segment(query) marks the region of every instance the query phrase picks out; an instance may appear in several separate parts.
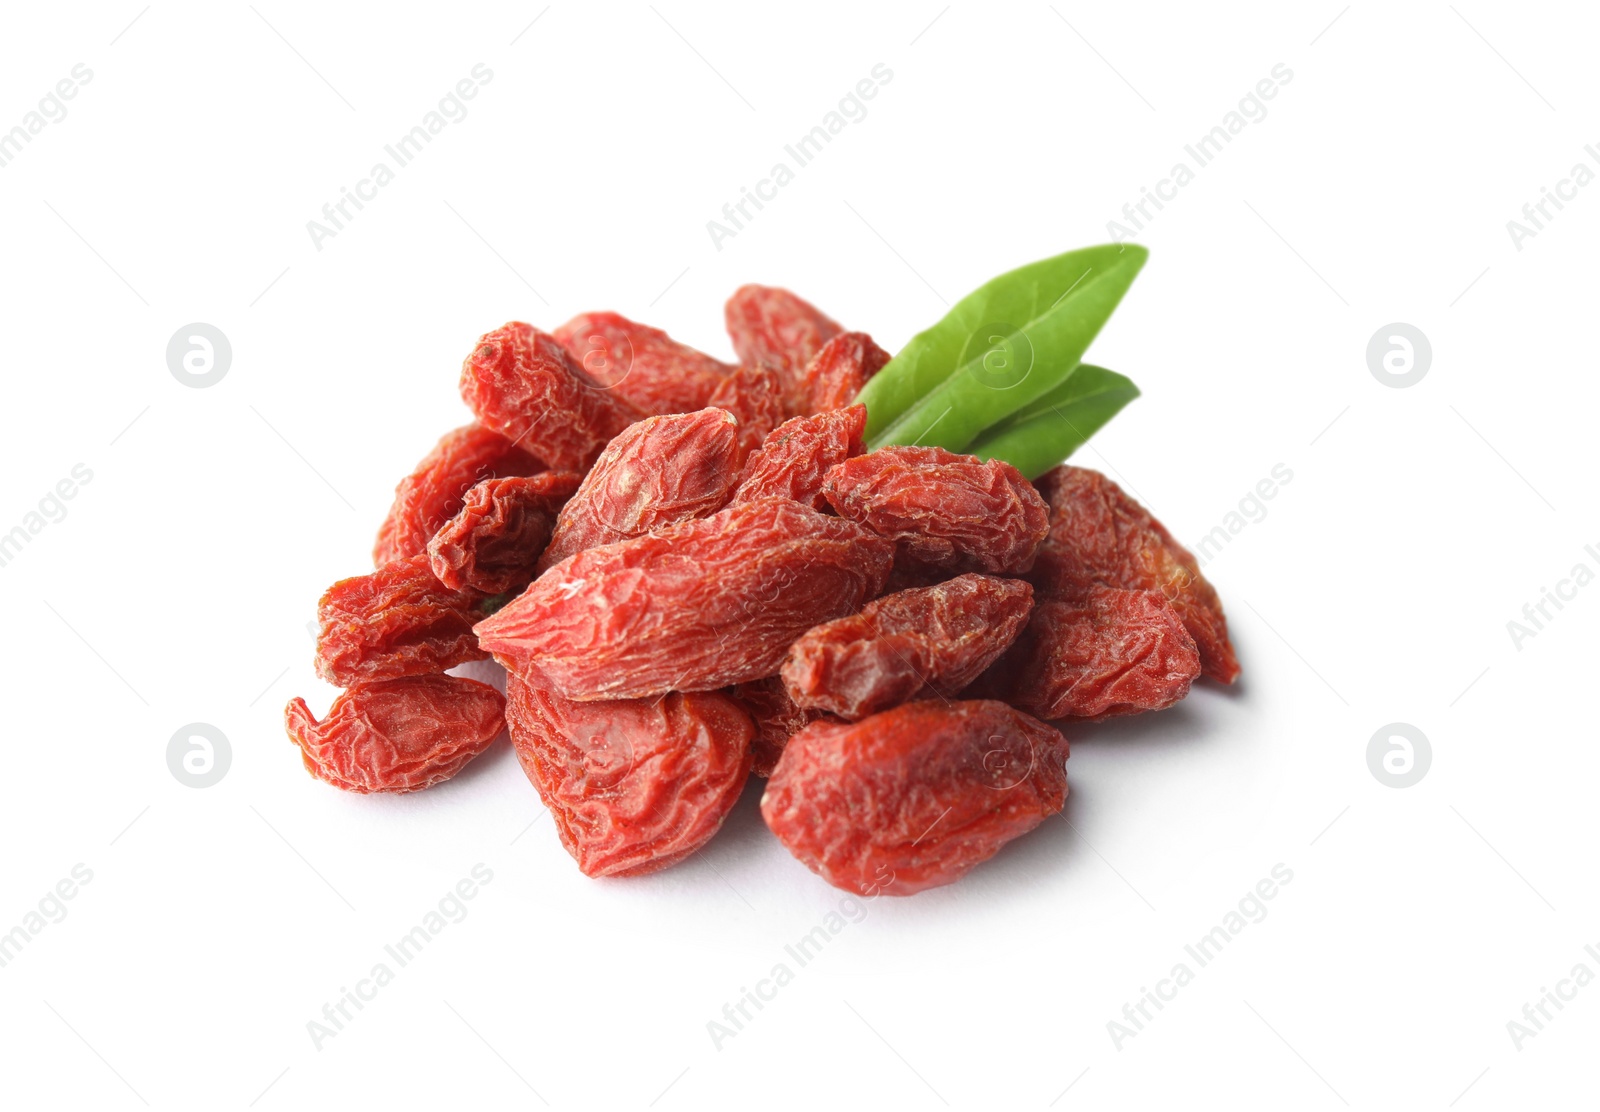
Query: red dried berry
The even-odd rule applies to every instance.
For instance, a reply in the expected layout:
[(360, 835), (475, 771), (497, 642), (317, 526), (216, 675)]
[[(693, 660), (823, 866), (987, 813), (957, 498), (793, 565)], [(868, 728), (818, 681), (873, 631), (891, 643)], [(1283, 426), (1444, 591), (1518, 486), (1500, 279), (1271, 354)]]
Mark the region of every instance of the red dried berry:
[(1096, 586), (1084, 590), (1070, 600), (1050, 598), (1039, 601), (1024, 633), (977, 686), (1040, 718), (1099, 718), (1163, 709), (1183, 699), (1201, 669), (1199, 654), (1179, 615), (1158, 592)]
[(1047, 505), (1030, 483), (1011, 464), (951, 453), (940, 447), (886, 447), (832, 467), (824, 482), (824, 494), (839, 514), (898, 542), (900, 552), (911, 562), (933, 568), (1018, 575), (1030, 569), (1049, 526)]
[(786, 413), (791, 416), (805, 415), (808, 403), (804, 372), (807, 365), (827, 342), (843, 330), (840, 325), (794, 294), (781, 288), (747, 285), (735, 292), (725, 305), (725, 323), (734, 348), (743, 365), (770, 365), (780, 374)]
[(519, 597), (475, 628), (481, 645), (513, 670), (532, 666), (568, 699), (588, 700), (646, 697), (671, 691), (710, 690), (775, 674), (790, 643), (815, 624), (851, 613), (880, 590), (892, 562), (892, 544), (855, 525), (785, 499), (771, 498), (727, 508), (710, 517), (682, 523), (652, 534), (578, 553), (544, 573)]
[(543, 469), (536, 457), (518, 448), (510, 440), (475, 423), (447, 433), (411, 473), (397, 485), (394, 502), (380, 530), (374, 552), (375, 567), (424, 552), (431, 536), (461, 510), (465, 493), (485, 478), (531, 475)]
[(750, 744), (754, 729), (749, 718), (732, 699), (716, 693), (670, 694), (658, 699), (581, 703), (569, 701), (542, 686), (537, 677), (508, 673), (508, 715), (511, 737), (524, 770), (552, 815), (563, 844), (587, 876), (634, 876), (661, 870), (694, 853), (715, 834), (740, 795), (750, 769)]
[(829, 468), (865, 452), (864, 432), (868, 413), (864, 406), (856, 405), (840, 410), (789, 419), (769, 433), (746, 462), (741, 480), (731, 499), (734, 504), (771, 496), (787, 497), (822, 511), (829, 508), (821, 490)]
[(591, 379), (611, 389), (643, 413), (653, 415), (691, 412), (710, 405), (713, 392), (735, 368), (673, 339), (666, 333), (611, 312), (581, 313), (552, 333)]
[(1042, 593), (1070, 597), (1092, 584), (1159, 591), (1175, 609), (1198, 647), (1203, 674), (1231, 684), (1241, 671), (1228, 636), (1225, 616), (1215, 589), (1201, 576), (1197, 560), (1143, 507), (1102, 474), (1086, 469), (1062, 465), (1040, 477), (1036, 484), (1051, 507), (1051, 528), (1030, 578)]
[(585, 472), (608, 441), (643, 415), (616, 393), (602, 387), (581, 370), (556, 339), (522, 322), (513, 322), (484, 335), (464, 362), (460, 385), (461, 395), (482, 424), (532, 450), (554, 470)]
[(804, 370), (802, 380), (805, 389), (807, 412), (816, 413), (840, 410), (852, 405), (865, 384), (889, 362), (891, 355), (879, 346), (865, 332), (846, 332), (833, 337), (814, 356)]
[(532, 580), (539, 557), (550, 541), (558, 512), (579, 487), (580, 476), (571, 472), (547, 472), (534, 476), (486, 480), (468, 491), (462, 510), (429, 541), (428, 550), (431, 572), (446, 587), (453, 590), (469, 587), (492, 595), (521, 590)]
[(778, 372), (767, 366), (745, 366), (732, 373), (712, 395), (709, 405), (723, 409), (733, 414), (738, 422), (740, 462), (759, 447), (764, 438), (784, 420), (785, 414), (781, 382)]
[(469, 588), (454, 591), (441, 584), (431, 572), (427, 554), (389, 563), (372, 573), (339, 581), (325, 592), (319, 604), (316, 670), (320, 677), (338, 686), (440, 672), (458, 664), (487, 657), (472, 633), (473, 623), (482, 617), (483, 593)]
[(766, 822), (790, 853), (832, 885), (854, 893), (905, 895), (952, 882), (1063, 807), (1067, 792), (1067, 742), (1057, 730), (1002, 702), (980, 701), (907, 703), (856, 723), (818, 721), (792, 737), (766, 787), (760, 807)]
[(813, 628), (793, 644), (780, 674), (791, 698), (801, 707), (828, 711), (854, 721), (916, 698), (954, 696), (984, 672), (1012, 643), (1028, 621), (1034, 591), (1025, 581), (967, 574), (935, 586), (893, 593), (868, 604), (861, 612)]
[(739, 684), (731, 688), (731, 695), (750, 715), (756, 731), (752, 747), (752, 774), (765, 778), (771, 775), (789, 739), (812, 722), (824, 717), (823, 712), (803, 709), (792, 700), (779, 677), (771, 676), (763, 679)]
[(636, 537), (677, 522), (708, 515), (724, 506), (739, 475), (739, 431), (736, 419), (724, 409), (706, 408), (691, 413), (652, 417), (634, 424), (610, 442), (561, 513), (548, 547), (538, 563), (541, 572), (579, 551)]
[(338, 696), (324, 719), (318, 723), (302, 698), (291, 699), (284, 712), (288, 736), (300, 747), (306, 768), (316, 777), (342, 789), (359, 793), (419, 791), (451, 778), (492, 743), (502, 729), (504, 702), (499, 692), (486, 684), (450, 675), (422, 675), (358, 686)]

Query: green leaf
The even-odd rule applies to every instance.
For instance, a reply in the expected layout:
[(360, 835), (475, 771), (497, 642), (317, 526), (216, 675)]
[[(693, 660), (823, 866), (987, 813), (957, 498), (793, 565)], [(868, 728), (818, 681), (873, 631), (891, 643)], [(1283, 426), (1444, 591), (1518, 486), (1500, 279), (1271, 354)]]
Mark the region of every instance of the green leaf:
[(866, 386), (857, 398), (868, 408), (868, 442), (874, 448), (890, 444), (936, 445), (963, 452), (984, 431), (1058, 387), (1071, 373), (1140, 270), (1149, 252), (1142, 246), (1131, 244), (1094, 246), (1036, 262), (997, 277), (962, 299), (938, 324), (918, 334)]
[(1141, 392), (1130, 379), (1116, 372), (1091, 364), (1080, 364), (1061, 385), (984, 433), (966, 451), (983, 459), (1001, 459), (1010, 463), (1031, 480), (1065, 460)]

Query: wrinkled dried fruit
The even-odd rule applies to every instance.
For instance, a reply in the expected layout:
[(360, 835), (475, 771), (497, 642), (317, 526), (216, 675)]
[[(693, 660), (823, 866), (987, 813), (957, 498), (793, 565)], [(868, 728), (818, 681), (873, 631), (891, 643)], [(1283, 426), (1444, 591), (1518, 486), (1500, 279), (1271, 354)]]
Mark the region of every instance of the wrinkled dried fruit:
[(481, 645), (513, 670), (533, 666), (569, 699), (592, 700), (651, 696), (673, 691), (710, 690), (775, 674), (790, 643), (812, 626), (852, 612), (881, 589), (891, 565), (893, 545), (852, 523), (825, 515), (787, 499), (770, 498), (727, 508), (707, 518), (685, 522), (642, 537), (581, 552), (548, 570), (514, 601), (475, 628)]
[(789, 419), (769, 433), (747, 460), (741, 480), (731, 499), (735, 504), (770, 496), (784, 496), (822, 511), (829, 508), (821, 490), (828, 469), (866, 451), (863, 436), (867, 416), (865, 407), (857, 405), (831, 412)]
[(435, 532), (460, 511), (466, 492), (486, 477), (531, 475), (543, 469), (539, 461), (504, 437), (475, 423), (447, 433), (396, 489), (395, 500), (379, 532), (374, 552), (374, 565), (380, 567), (392, 561), (422, 553)]
[(634, 424), (609, 443), (573, 497), (562, 510), (548, 547), (538, 563), (541, 572), (578, 551), (639, 536), (670, 524), (707, 515), (724, 506), (740, 472), (739, 431), (736, 419), (724, 409), (706, 408), (691, 413), (652, 417)]
[(439, 582), (431, 572), (427, 554), (388, 563), (372, 573), (339, 581), (325, 592), (318, 606), (317, 675), (338, 686), (440, 672), (458, 664), (487, 657), (472, 633), (473, 623), (482, 617), (483, 593), (469, 588), (451, 590)]
[(485, 334), (463, 364), (459, 391), (480, 422), (538, 455), (554, 470), (585, 472), (608, 441), (643, 415), (616, 393), (606, 389), (584, 373), (555, 338), (519, 321)]
[(725, 323), (734, 348), (743, 365), (770, 365), (781, 375), (785, 412), (791, 417), (809, 413), (804, 369), (828, 341), (843, 331), (840, 325), (794, 294), (781, 288), (745, 285), (734, 293), (725, 305)]
[(833, 467), (824, 482), (824, 494), (839, 514), (899, 542), (899, 551), (911, 562), (934, 568), (1016, 575), (1028, 571), (1050, 526), (1046, 503), (1022, 475), (1007, 463), (951, 453), (939, 447), (896, 446), (877, 450)]
[(1091, 584), (1159, 591), (1179, 614), (1198, 647), (1203, 673), (1224, 683), (1234, 682), (1240, 670), (1228, 635), (1226, 621), (1218, 594), (1200, 573), (1197, 561), (1152, 515), (1105, 476), (1092, 470), (1062, 465), (1040, 477), (1036, 484), (1051, 507), (1051, 528), (1030, 578), (1042, 593), (1069, 597)]
[(875, 343), (868, 334), (861, 332), (846, 332), (835, 336), (822, 347), (806, 366), (802, 378), (806, 399), (806, 412), (819, 413), (843, 409), (853, 404), (860, 391), (871, 378), (889, 362), (891, 355)]
[(753, 720), (756, 732), (752, 747), (752, 774), (765, 778), (770, 775), (789, 739), (812, 722), (826, 716), (821, 712), (801, 708), (792, 700), (779, 677), (771, 676), (763, 679), (735, 685), (731, 690), (732, 697), (743, 707)]
[(731, 412), (738, 422), (740, 463), (761, 445), (763, 439), (783, 421), (785, 414), (781, 380), (777, 371), (769, 367), (745, 366), (735, 370), (713, 393), (709, 405)]
[(532, 581), (539, 556), (550, 541), (558, 512), (579, 487), (580, 476), (571, 472), (545, 472), (534, 476), (486, 480), (469, 490), (462, 509), (427, 544), (431, 572), (448, 589), (470, 587), (491, 595), (520, 590)]
[(792, 738), (767, 785), (760, 808), (770, 828), (795, 857), (836, 887), (859, 894), (906, 895), (952, 882), (1063, 807), (1067, 792), (1067, 742), (1057, 730), (1001, 702), (980, 700), (949, 704), (935, 700), (909, 703), (855, 723), (816, 722)]
[(644, 414), (656, 415), (689, 412), (710, 406), (712, 393), (735, 368), (675, 340), (662, 330), (640, 324), (611, 311), (581, 314), (555, 330), (553, 334), (590, 378), (611, 389)]
[(1179, 615), (1158, 592), (1095, 586), (1083, 590), (1071, 599), (1045, 598), (1038, 603), (1025, 631), (977, 687), (1041, 718), (1100, 718), (1168, 708), (1183, 698), (1201, 669), (1199, 654)]
[(320, 724), (300, 697), (291, 700), (285, 710), (285, 725), (290, 738), (300, 747), (305, 766), (314, 776), (344, 790), (362, 793), (417, 791), (449, 779), (489, 746), (502, 729), (504, 701), (498, 691), (486, 684), (450, 675), (422, 675), (358, 686), (338, 696)]
[(883, 596), (857, 613), (813, 628), (793, 644), (781, 672), (786, 690), (798, 706), (826, 711), (854, 721), (918, 698), (954, 696), (984, 672), (1014, 640), (1027, 622), (1034, 591), (1025, 581), (967, 574), (934, 586)]
[(748, 775), (753, 727), (746, 713), (729, 697), (717, 693), (669, 694), (662, 698), (582, 703), (570, 701), (545, 688), (537, 677), (509, 673), (507, 715), (513, 744), (524, 769), (554, 819), (563, 844), (587, 876), (634, 876), (663, 869), (694, 853), (714, 835), (737, 800)]

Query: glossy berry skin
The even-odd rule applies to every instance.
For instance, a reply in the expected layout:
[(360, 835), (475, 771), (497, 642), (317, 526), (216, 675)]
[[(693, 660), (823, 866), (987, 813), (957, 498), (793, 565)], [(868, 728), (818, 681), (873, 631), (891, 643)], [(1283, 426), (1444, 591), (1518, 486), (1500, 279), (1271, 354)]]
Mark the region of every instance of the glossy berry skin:
[(1068, 744), (1057, 730), (1001, 702), (976, 700), (949, 703), (935, 700), (909, 703), (855, 723), (815, 722), (791, 738), (767, 785), (760, 808), (770, 828), (794, 856), (835, 887), (859, 894), (907, 895), (952, 882), (1065, 806)]
[(427, 554), (396, 561), (368, 574), (339, 581), (329, 588), (319, 603), (316, 669), (320, 677), (337, 686), (348, 687), (356, 684), (445, 671), (458, 664), (487, 657), (472, 632), (473, 623), (482, 616), (483, 593), (469, 588), (451, 590), (439, 582), (431, 571)]
[(522, 590), (533, 578), (539, 557), (550, 541), (558, 513), (579, 487), (580, 477), (573, 472), (545, 472), (532, 476), (485, 480), (467, 492), (462, 509), (428, 542), (429, 565), (435, 577), (450, 590), (469, 588), (492, 595)]
[(1032, 588), (1025, 581), (967, 574), (936, 585), (886, 595), (866, 605), (860, 612), (813, 628), (793, 643), (780, 674), (795, 705), (857, 720), (915, 699), (954, 696), (980, 676), (1011, 644), (1027, 623), (1032, 604)]
[(374, 552), (374, 565), (380, 567), (395, 560), (424, 553), (430, 538), (462, 509), (466, 493), (482, 480), (502, 476), (526, 476), (543, 470), (539, 460), (501, 435), (475, 423), (446, 434), (408, 476), (397, 485), (394, 501), (379, 533)]
[(1037, 491), (1014, 467), (999, 460), (982, 460), (936, 447), (894, 446), (858, 456), (832, 468), (824, 481), (824, 496), (839, 514), (899, 543), (899, 554), (914, 565), (946, 571), (1017, 575), (1029, 570), (1049, 528), (1049, 510)]
[(755, 500), (764, 497), (783, 496), (823, 511), (830, 509), (821, 489), (828, 471), (835, 465), (865, 452), (864, 432), (867, 415), (866, 407), (857, 405), (835, 411), (789, 419), (770, 432), (746, 461), (740, 481), (730, 500), (735, 503)]
[(1240, 670), (1229, 636), (1221, 602), (1214, 588), (1201, 576), (1197, 560), (1143, 507), (1115, 483), (1096, 471), (1062, 465), (1040, 477), (1036, 485), (1051, 507), (1051, 528), (1030, 578), (1041, 593), (1068, 598), (1090, 584), (1159, 591), (1177, 611), (1199, 650), (1203, 675), (1232, 684)]
[(656, 415), (691, 412), (710, 405), (713, 392), (735, 368), (671, 338), (667, 333), (611, 312), (582, 313), (552, 332), (587, 377), (607, 387), (644, 414)]
[(1164, 709), (1184, 698), (1201, 670), (1200, 655), (1180, 616), (1159, 592), (1094, 586), (1082, 590), (1068, 599), (1044, 598), (1036, 606), (1026, 630), (977, 687), (1043, 719), (1098, 718)]
[(738, 421), (724, 409), (706, 408), (694, 412), (648, 418), (629, 427), (609, 443), (559, 517), (553, 537), (538, 564), (541, 571), (584, 549), (626, 540), (681, 521), (706, 516), (724, 506), (740, 473)]
[(750, 769), (751, 720), (734, 701), (718, 693), (669, 694), (662, 698), (582, 703), (563, 699), (535, 676), (509, 673), (507, 718), (513, 743), (522, 766), (552, 815), (562, 843), (586, 876), (636, 876), (664, 869), (695, 852), (715, 834), (738, 798)]
[(879, 346), (865, 332), (843, 332), (828, 340), (806, 366), (802, 378), (806, 401), (806, 413), (820, 413), (840, 410), (851, 406), (866, 383), (890, 361), (891, 355)]
[(583, 372), (555, 338), (519, 321), (485, 334), (465, 360), (460, 381), (461, 396), (482, 424), (539, 456), (553, 470), (585, 472), (608, 441), (643, 415), (614, 391), (605, 388)]
[(492, 743), (502, 730), (504, 699), (492, 686), (459, 677), (435, 674), (360, 685), (338, 696), (323, 721), (317, 722), (302, 699), (292, 699), (284, 712), (288, 736), (300, 747), (306, 768), (316, 777), (344, 790), (361, 793), (418, 791), (451, 778)]
[(892, 545), (860, 527), (779, 497), (736, 506), (635, 539), (580, 552), (547, 571), (516, 599), (475, 628), (480, 644), (514, 671), (531, 665), (568, 699), (595, 700), (655, 696), (671, 691), (705, 691), (775, 674), (790, 643), (813, 625), (853, 612), (881, 590), (892, 562)]
[(785, 412), (789, 417), (810, 413), (804, 370), (827, 342), (844, 330), (841, 326), (809, 303), (785, 289), (746, 284), (731, 296), (725, 307), (725, 323), (734, 349), (745, 366), (766, 365), (777, 371), (782, 383)]

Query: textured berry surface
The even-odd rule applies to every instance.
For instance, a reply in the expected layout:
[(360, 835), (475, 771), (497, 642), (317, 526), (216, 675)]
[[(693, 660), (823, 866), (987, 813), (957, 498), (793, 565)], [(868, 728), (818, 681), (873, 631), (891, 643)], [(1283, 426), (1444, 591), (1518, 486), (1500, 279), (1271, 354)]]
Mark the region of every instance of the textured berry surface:
[(857, 395), (865, 385), (891, 358), (890, 354), (875, 343), (867, 333), (846, 331), (828, 340), (807, 365), (801, 377), (806, 399), (806, 412), (819, 413), (843, 409), (854, 404)]
[(482, 425), (495, 430), (545, 461), (553, 470), (585, 472), (607, 442), (642, 415), (635, 407), (585, 374), (555, 338), (519, 321), (485, 334), (463, 364), (459, 391)]
[(1039, 601), (1025, 631), (980, 684), (986, 694), (993, 694), (1040, 718), (1098, 718), (1162, 709), (1182, 700), (1201, 671), (1200, 656), (1180, 617), (1159, 592), (1094, 586), (1084, 589), (1070, 599), (1048, 598)]
[(822, 712), (801, 708), (792, 700), (779, 677), (774, 676), (739, 684), (731, 689), (731, 694), (749, 714), (754, 722), (756, 734), (752, 746), (752, 773), (763, 778), (769, 777), (789, 739), (812, 722), (824, 716)]
[(825, 479), (824, 494), (839, 514), (898, 542), (901, 555), (914, 564), (957, 572), (975, 571), (996, 574), (1018, 574), (1028, 571), (1050, 526), (1046, 502), (1016, 469), (1000, 460), (984, 461), (936, 447), (887, 447), (849, 460), (832, 468)]
[(792, 417), (810, 412), (805, 379), (805, 368), (829, 340), (842, 332), (842, 327), (810, 304), (785, 289), (748, 284), (737, 290), (725, 305), (725, 323), (735, 351), (745, 366), (764, 365), (777, 370), (782, 384), (785, 412)]
[(504, 437), (475, 423), (447, 433), (396, 489), (395, 499), (379, 533), (374, 552), (374, 565), (379, 567), (393, 560), (422, 554), (434, 533), (461, 510), (465, 494), (484, 478), (531, 475), (543, 469), (539, 461)]
[(745, 366), (736, 370), (714, 391), (708, 404), (729, 411), (737, 421), (741, 462), (761, 445), (765, 437), (784, 420), (785, 410), (780, 376), (773, 368), (762, 366)]
[(851, 613), (881, 590), (892, 561), (892, 544), (851, 523), (816, 512), (789, 499), (765, 498), (627, 541), (583, 551), (548, 570), (514, 601), (475, 628), (481, 644), (515, 671), (524, 663), (538, 670), (566, 697), (583, 700), (643, 697), (675, 691), (710, 690), (775, 674), (789, 645), (811, 626)]
[(427, 554), (388, 563), (372, 573), (339, 581), (325, 592), (319, 604), (316, 667), (319, 676), (338, 686), (440, 672), (458, 664), (487, 657), (472, 632), (473, 623), (482, 617), (483, 593), (469, 588), (454, 591), (441, 584), (431, 571)]
[(673, 339), (666, 333), (609, 311), (581, 314), (555, 330), (553, 334), (580, 367), (594, 381), (609, 388), (640, 411), (652, 415), (692, 412), (711, 404), (712, 393), (735, 368)]
[(318, 778), (343, 789), (360, 793), (417, 791), (447, 780), (490, 745), (502, 730), (504, 702), (499, 692), (486, 684), (450, 675), (423, 675), (363, 685), (338, 695), (323, 721), (316, 721), (303, 699), (292, 699), (284, 712), (288, 736), (300, 747), (305, 767)]
[(1201, 576), (1196, 559), (1152, 516), (1110, 479), (1095, 471), (1062, 465), (1040, 477), (1036, 484), (1050, 505), (1052, 527), (1030, 578), (1041, 593), (1070, 597), (1089, 584), (1159, 591), (1175, 609), (1198, 646), (1203, 674), (1228, 684), (1236, 680), (1240, 669), (1228, 635), (1225, 616), (1215, 589)]
[(1067, 792), (1067, 742), (1057, 730), (1001, 702), (980, 700), (946, 703), (935, 700), (909, 703), (855, 723), (815, 722), (791, 738), (766, 787), (760, 808), (769, 826), (792, 854), (832, 885), (851, 892), (905, 895), (952, 882), (1063, 807)]
[(493, 595), (520, 590), (532, 580), (539, 557), (550, 541), (558, 512), (579, 487), (580, 477), (573, 472), (546, 472), (533, 476), (486, 480), (468, 491), (462, 509), (428, 542), (429, 565), (435, 577), (452, 591), (467, 587)]
[(854, 614), (813, 628), (792, 645), (780, 675), (795, 704), (855, 720), (917, 698), (954, 696), (973, 681), (1007, 649), (1026, 624), (1032, 604), (1032, 588), (1025, 581), (967, 574), (937, 585), (883, 596)]
[(536, 676), (508, 675), (508, 720), (513, 743), (524, 770), (553, 816), (562, 842), (586, 876), (636, 876), (668, 867), (696, 851), (715, 834), (740, 794), (750, 769), (750, 743), (755, 730), (747, 714), (730, 698), (716, 693), (670, 694), (662, 698), (583, 703), (568, 701), (547, 688)]
[(538, 566), (541, 571), (584, 549), (629, 539), (677, 522), (708, 515), (725, 505), (741, 471), (737, 420), (725, 410), (708, 408), (689, 413), (654, 417), (635, 423), (610, 442), (560, 515), (553, 536)]
[(866, 451), (863, 435), (868, 411), (858, 404), (840, 410), (787, 420), (767, 435), (756, 452), (750, 454), (732, 501), (738, 503), (771, 496), (787, 497), (823, 511), (829, 508), (821, 490), (828, 469)]

